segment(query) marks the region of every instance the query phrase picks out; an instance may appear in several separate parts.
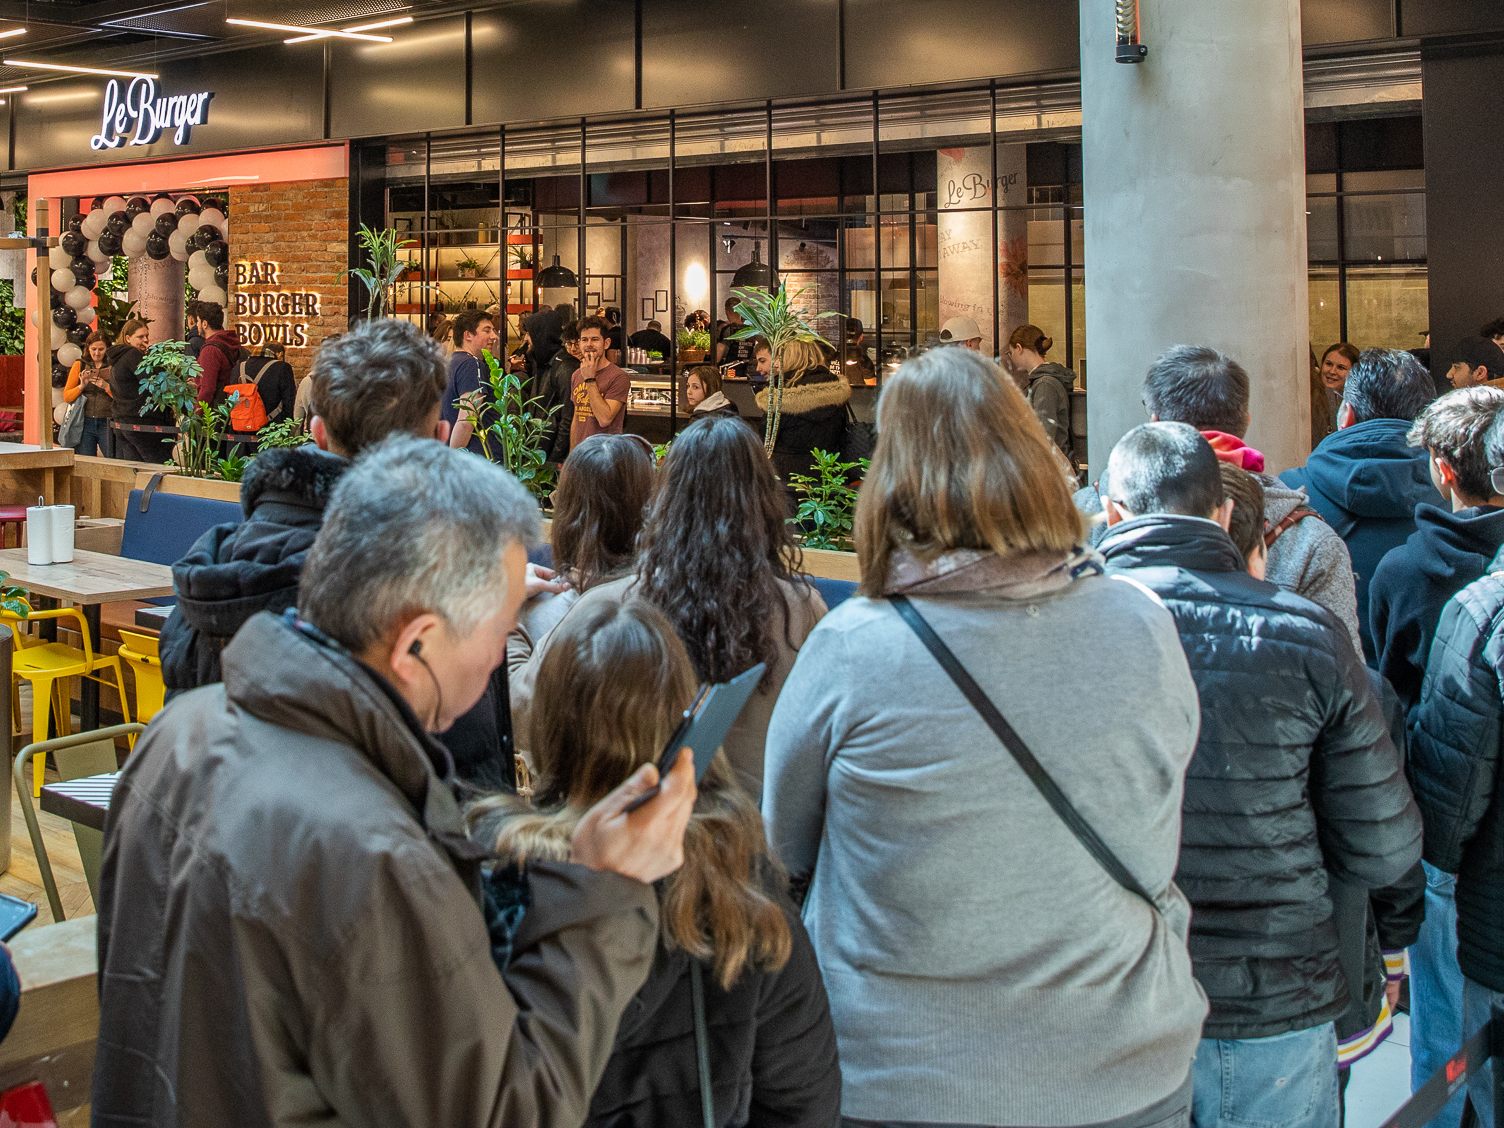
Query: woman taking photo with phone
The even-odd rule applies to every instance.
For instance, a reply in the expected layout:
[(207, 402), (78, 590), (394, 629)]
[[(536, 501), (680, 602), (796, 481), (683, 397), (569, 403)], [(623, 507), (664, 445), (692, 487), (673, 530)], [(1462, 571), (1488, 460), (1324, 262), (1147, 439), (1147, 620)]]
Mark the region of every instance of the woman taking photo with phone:
[[(1099, 562), (1081, 548), (1085, 530), (1047, 439), (1017, 387), (977, 353), (946, 347), (906, 362), (886, 384), (878, 408), (878, 442), (855, 514), (862, 597), (846, 600), (811, 633), (780, 696), (768, 734), (764, 808), (773, 850), (796, 880), (811, 878), (804, 914), (829, 992), (844, 1069), (843, 1114), (855, 1124), (1077, 1125), (1107, 1128), (1174, 1128), (1189, 1119), (1190, 1069), (1207, 1009), (1187, 954), (1188, 903), (1171, 882), (1178, 858), (1183, 777), (1195, 746), (1200, 707), (1176, 628), (1163, 606), (1132, 584), (1103, 576)], [(916, 611), (1153, 902), (1119, 883), (1076, 836), (902, 613)]]
[[(651, 973), (624, 1017), (585, 1125), (797, 1125), (818, 1128), (839, 1123), (840, 1076), (827, 1000), (808, 937), (783, 892), (784, 876), (768, 855), (756, 804), (736, 784), (724, 755), (718, 752), (703, 778), (685, 839), (683, 867), (656, 886), (661, 909), (661, 940)], [(492, 844), (501, 859), (568, 860), (573, 831), (582, 814), (646, 762), (660, 760), (697, 683), (688, 656), (665, 616), (638, 600), (577, 607), (555, 630), (541, 662), (532, 715), (533, 750), (541, 773), (531, 808), (509, 795), (481, 802), (470, 812), (477, 840)], [(701, 1094), (713, 1092), (713, 1115), (704, 1117)], [(696, 1065), (703, 1045), (707, 1069)]]

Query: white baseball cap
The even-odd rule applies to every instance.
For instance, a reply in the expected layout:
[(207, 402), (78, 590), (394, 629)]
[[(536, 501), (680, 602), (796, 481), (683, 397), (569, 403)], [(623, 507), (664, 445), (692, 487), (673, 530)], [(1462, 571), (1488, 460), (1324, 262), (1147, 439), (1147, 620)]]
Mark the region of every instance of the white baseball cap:
[(972, 317), (960, 316), (946, 320), (939, 333), (939, 340), (943, 343), (955, 343), (978, 339), (982, 338), (982, 332), (977, 322)]

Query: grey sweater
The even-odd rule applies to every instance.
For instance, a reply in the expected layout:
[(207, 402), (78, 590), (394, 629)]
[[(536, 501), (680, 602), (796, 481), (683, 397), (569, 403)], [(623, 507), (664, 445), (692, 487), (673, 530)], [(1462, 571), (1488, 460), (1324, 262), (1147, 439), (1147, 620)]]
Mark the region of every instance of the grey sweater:
[(983, 592), (913, 599), (1089, 822), (1158, 901), (1159, 912), (1117, 884), (1074, 838), (887, 601), (851, 598), (812, 631), (777, 702), (768, 735), (763, 804), (771, 843), (795, 877), (813, 874), (804, 913), (830, 997), (843, 1071), (843, 1115), (863, 1119), (998, 1125), (1080, 1125), (1132, 1114), (1171, 1094), (1186, 1079), (1207, 1007), (1185, 950), (1189, 907), (1171, 881), (1178, 854), (1183, 775), (1197, 740), (1199, 702), (1169, 613), (1135, 584), (1094, 575), (1033, 602)]
[[(1310, 516), (1289, 527), (1268, 550), (1266, 580), (1285, 590), (1304, 597), (1331, 611), (1346, 629), (1357, 651), (1363, 653), (1358, 621), (1355, 572), (1347, 545), (1331, 526), (1318, 516)], [(1276, 478), (1261, 474), (1257, 476), (1265, 491), (1265, 521), (1273, 527), (1298, 507), (1311, 505), (1303, 489), (1293, 489)], [(1104, 506), (1095, 483), (1076, 492), (1074, 499), (1077, 509), (1094, 518), (1101, 514)], [(1106, 521), (1096, 520), (1088, 533), (1091, 546), (1096, 547), (1107, 534)]]

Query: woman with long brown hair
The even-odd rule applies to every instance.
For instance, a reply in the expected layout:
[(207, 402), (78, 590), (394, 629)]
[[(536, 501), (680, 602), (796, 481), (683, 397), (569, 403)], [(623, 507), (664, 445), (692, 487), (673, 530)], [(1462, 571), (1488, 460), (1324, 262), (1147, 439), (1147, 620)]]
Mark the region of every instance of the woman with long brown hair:
[[(1135, 586), (1103, 576), (1099, 560), (1082, 549), (1083, 526), (1045, 436), (1015, 384), (976, 352), (946, 347), (909, 361), (886, 383), (878, 411), (878, 444), (859, 498), (855, 529), (863, 596), (844, 602), (811, 633), (779, 699), (768, 734), (764, 806), (771, 844), (795, 881), (810, 880), (804, 915), (825, 976), (844, 1066), (843, 1114), (856, 1124), (1184, 1126), (1189, 1115), (1190, 1069), (1206, 1009), (1186, 952), (1187, 902), (1171, 883), (1178, 856), (1182, 778), (1195, 746), (1199, 703), (1174, 624), (1163, 607)], [(908, 621), (916, 611), (1154, 903), (1119, 884), (1078, 840)]]
[(782, 390), (769, 386), (755, 395), (757, 406), (765, 413), (771, 410), (774, 396), (779, 396), (781, 420), (773, 451), (774, 467), (786, 485), (793, 474), (810, 474), (813, 464), (812, 450), (819, 449), (835, 452), (840, 450), (847, 420), (846, 407), (851, 398), (850, 383), (830, 371), (827, 352), (815, 341), (795, 340), (783, 346), (778, 356), (785, 383)]
[(74, 403), (82, 395), (85, 399), (85, 415), (81, 437), (75, 449), (78, 455), (108, 455), (109, 424), (112, 414), (113, 388), (111, 382), (111, 367), (106, 359), (109, 343), (105, 334), (95, 331), (85, 340), (83, 356), (70, 368), (63, 395), (64, 403)]
[[(684, 843), (684, 866), (657, 885), (662, 936), (651, 974), (621, 1023), (614, 1051), (593, 1099), (587, 1125), (697, 1125), (702, 1123), (696, 1027), (715, 1030), (706, 1045), (715, 1124), (835, 1125), (839, 1114), (840, 1076), (828, 1005), (808, 937), (784, 894), (784, 875), (769, 856), (755, 802), (736, 784), (724, 755), (718, 753), (701, 783)], [(660, 612), (639, 600), (579, 606), (554, 632), (541, 662), (532, 718), (532, 738), (540, 779), (530, 808), (512, 796), (477, 803), (470, 814), (479, 839), (508, 859), (568, 861), (572, 832), (585, 812), (646, 762), (656, 761), (695, 692), (696, 675), (673, 627)]]
[[(825, 612), (824, 601), (797, 569), (799, 558), (787, 526), (784, 496), (756, 433), (738, 418), (715, 417), (697, 421), (679, 435), (662, 465), (638, 543), (637, 559), (631, 574), (596, 586), (580, 598), (570, 616), (599, 603), (642, 598), (666, 614), (687, 649), (699, 680), (722, 683), (761, 662), (769, 666), (765, 679), (723, 745), (736, 775), (755, 801), (761, 794), (764, 741), (774, 702), (802, 643)], [(522, 749), (531, 748), (528, 715), (539, 661), (553, 642), (550, 634), (512, 684), (514, 726)]]
[[(114, 395), (112, 403), (113, 421), (125, 427), (141, 425), (170, 426), (174, 421), (168, 414), (145, 408), (137, 370), (149, 345), (148, 322), (133, 317), (124, 323), (115, 345), (108, 350), (105, 361), (110, 364)], [(113, 433), (113, 457), (155, 463), (165, 462), (170, 454), (173, 441), (171, 437), (151, 433), (116, 429)]]

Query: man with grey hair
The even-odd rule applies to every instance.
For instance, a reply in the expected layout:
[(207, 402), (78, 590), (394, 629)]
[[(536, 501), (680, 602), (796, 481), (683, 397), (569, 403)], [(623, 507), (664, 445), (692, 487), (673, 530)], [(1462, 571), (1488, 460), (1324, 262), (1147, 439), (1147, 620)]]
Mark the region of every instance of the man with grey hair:
[(1110, 572), (1121, 573), (1154, 590), (1174, 617), (1200, 698), (1200, 734), (1184, 785), (1182, 842), (1176, 881), (1192, 905), (1188, 950), (1210, 1008), (1193, 1066), (1193, 1124), (1213, 1126), (1237, 1117), (1296, 1128), (1323, 1128), (1339, 1122), (1336, 1021), (1350, 1002), (1331, 894), (1332, 877), (1368, 891), (1400, 881), (1420, 857), (1420, 821), (1387, 726), (1357, 652), (1330, 611), (1248, 574), (1246, 562), (1226, 532), (1231, 514), (1214, 449), (1195, 427), (1182, 423), (1151, 423), (1132, 429), (1112, 450), (1102, 488), (1109, 531), (1100, 546)]
[(632, 812), (626, 808), (658, 778), (649, 764), (584, 816), (574, 836), (571, 864), (528, 864), (528, 902), (507, 972), (499, 973), (480, 904), (483, 849), (470, 840), (448, 777), (448, 756), (432, 736), (473, 705), (500, 661), (524, 591), (525, 543), (537, 533), (537, 508), (513, 477), (476, 456), (412, 438), (393, 438), (369, 451), (341, 478), (307, 562), (298, 609), (252, 617), (223, 653), (224, 681), (175, 698), (142, 738), (116, 786), (107, 829), (99, 899), (100, 1026), (93, 1088), (95, 1124), (255, 1126), (305, 1124), (491, 1126), (581, 1124), (613, 1044), (618, 1019), (646, 977), (656, 948), (658, 909), (651, 883), (676, 870), (695, 791), (692, 760), (682, 754), (659, 795)]

